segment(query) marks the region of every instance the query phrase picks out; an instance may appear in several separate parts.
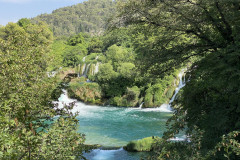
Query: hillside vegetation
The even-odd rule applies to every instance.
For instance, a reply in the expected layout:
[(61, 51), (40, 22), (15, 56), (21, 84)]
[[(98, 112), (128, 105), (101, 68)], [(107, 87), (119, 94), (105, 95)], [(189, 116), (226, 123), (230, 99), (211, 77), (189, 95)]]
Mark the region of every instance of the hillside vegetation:
[[(137, 107), (142, 103), (144, 107), (157, 107), (168, 102), (174, 94), (174, 90), (180, 82), (178, 76), (182, 69), (186, 69), (186, 86), (178, 94), (172, 105), (174, 109), (173, 116), (167, 121), (167, 130), (161, 140), (156, 140), (153, 145), (151, 137), (136, 142), (131, 142), (132, 146), (141, 147), (150, 146), (145, 150), (153, 150), (155, 154), (151, 159), (184, 160), (234, 160), (240, 159), (240, 56), (240, 3), (236, 0), (223, 1), (219, 0), (161, 0), (157, 1), (149, 0), (118, 0), (117, 12), (115, 12), (115, 1), (107, 0), (91, 0), (80, 4), (55, 10), (52, 14), (44, 14), (32, 19), (33, 25), (28, 19), (22, 19), (16, 24), (10, 23), (0, 29), (0, 159), (30, 159), (38, 156), (39, 159), (70, 159), (83, 158), (84, 143), (85, 139), (84, 135), (77, 133), (78, 123), (76, 116), (67, 111), (73, 106), (66, 106), (60, 109), (51, 102), (58, 97), (54, 92), (61, 94), (62, 85), (67, 88), (71, 97), (90, 103), (128, 107)], [(183, 142), (168, 140), (178, 136), (179, 132), (187, 136)], [(106, 30), (109, 17), (115, 17), (111, 22), (111, 30)], [(54, 40), (48, 26), (39, 21), (44, 21), (49, 25), (55, 36)], [(59, 82), (67, 77), (68, 86)], [(59, 119), (55, 119), (56, 115), (60, 115)]]
[(81, 32), (87, 32), (96, 35), (98, 35), (104, 32), (107, 27), (108, 21), (115, 13), (115, 3), (117, 3), (110, 0), (91, 0), (71, 6), (62, 8), (55, 10), (50, 14), (43, 14), (36, 17), (32, 19), (32, 22), (37, 23), (35, 22), (43, 21), (47, 23), (49, 25), (55, 36), (59, 36), (63, 35), (67, 36)]

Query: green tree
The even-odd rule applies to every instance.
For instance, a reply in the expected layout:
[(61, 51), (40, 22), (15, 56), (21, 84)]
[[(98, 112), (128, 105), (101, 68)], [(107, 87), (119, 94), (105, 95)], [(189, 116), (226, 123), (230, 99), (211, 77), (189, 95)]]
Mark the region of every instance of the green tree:
[[(49, 31), (47, 26), (42, 23), (36, 24), (30, 24), (23, 28), (16, 24), (10, 23), (0, 29), (0, 114), (0, 159), (73, 159), (77, 156), (81, 157), (84, 139), (83, 135), (76, 133), (78, 122), (74, 116), (68, 112), (66, 112), (70, 106), (63, 109), (53, 109), (57, 108), (52, 104), (51, 93), (54, 88), (52, 80), (47, 77), (46, 70), (47, 53), (52, 40), (52, 33)], [(61, 116), (58, 118), (53, 118), (57, 115)]]
[(67, 44), (72, 46), (76, 46), (77, 44), (81, 44), (85, 42), (85, 40), (82, 34), (80, 32), (79, 34), (72, 36), (68, 39)]
[(27, 26), (31, 24), (30, 20), (26, 18), (24, 18), (20, 19), (17, 23), (20, 27), (26, 28)]
[(102, 40), (98, 37), (95, 37), (91, 38), (91, 39), (89, 43), (88, 50), (88, 52), (89, 54), (94, 53), (101, 53), (102, 52), (103, 44)]
[(108, 60), (109, 62), (110, 60), (113, 66), (114, 70), (118, 70), (117, 69), (120, 64), (121, 63), (126, 62), (130, 62), (134, 60), (134, 55), (132, 51), (129, 51), (125, 48), (121, 46), (118, 46), (115, 44), (110, 47), (109, 47), (105, 53), (106, 57)]
[(218, 144), (222, 142), (222, 137), (226, 137), (239, 130), (239, 117), (239, 103), (235, 100), (239, 95), (238, 78), (239, 68), (238, 62), (239, 50), (239, 34), (240, 2), (233, 0), (227, 1), (215, 0), (211, 1), (207, 0), (180, 0), (158, 1), (146, 0), (142, 1), (132, 0), (128, 1), (119, 1), (120, 12), (118, 16), (120, 24), (134, 24), (136, 28), (136, 40), (134, 44), (139, 52), (143, 62), (145, 63), (143, 70), (148, 70), (152, 73), (158, 75), (162, 74), (180, 67), (189, 60), (194, 57), (195, 63), (190, 71), (191, 80), (186, 86), (181, 97), (178, 102), (175, 114), (169, 123), (169, 131), (165, 134), (167, 139), (174, 136), (181, 130), (187, 130), (191, 138), (191, 143), (183, 145), (189, 149), (187, 153), (177, 149), (179, 144), (162, 147), (159, 159), (176, 159), (180, 157), (184, 157), (184, 159), (225, 159), (239, 159), (239, 153), (236, 148), (239, 147), (239, 134), (235, 134), (235, 138), (231, 139), (232, 144), (225, 145), (209, 157), (204, 155), (217, 149)]
[(90, 0), (71, 6), (62, 8), (55, 10), (50, 14), (43, 14), (31, 19), (31, 21), (35, 23), (40, 21), (44, 21), (45, 22), (49, 25), (55, 36), (59, 36), (63, 35), (68, 36), (80, 33), (81, 32), (87, 32), (91, 34), (92, 35), (100, 35), (107, 29), (108, 25), (108, 21), (115, 13), (115, 6), (116, 2), (111, 0)]

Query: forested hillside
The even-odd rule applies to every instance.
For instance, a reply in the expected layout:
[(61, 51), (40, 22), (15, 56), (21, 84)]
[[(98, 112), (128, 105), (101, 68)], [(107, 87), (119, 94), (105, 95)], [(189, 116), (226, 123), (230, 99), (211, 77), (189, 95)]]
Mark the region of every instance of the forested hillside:
[(98, 35), (104, 32), (104, 31), (107, 27), (108, 20), (114, 15), (115, 11), (115, 3), (117, 3), (110, 0), (91, 0), (71, 6), (62, 8), (55, 10), (50, 14), (43, 14), (36, 17), (32, 19), (32, 22), (44, 21), (45, 22), (49, 25), (53, 32), (55, 36), (66, 35), (64, 36), (69, 35), (75, 34), (81, 32), (87, 32), (96, 35)]

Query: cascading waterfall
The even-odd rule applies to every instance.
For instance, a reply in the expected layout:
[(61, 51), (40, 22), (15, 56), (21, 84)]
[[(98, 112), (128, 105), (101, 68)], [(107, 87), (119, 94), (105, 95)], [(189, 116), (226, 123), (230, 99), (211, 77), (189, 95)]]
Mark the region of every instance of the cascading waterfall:
[(77, 67), (77, 74), (79, 78), (81, 75), (80, 71), (81, 73), (81, 65), (80, 63)]
[(91, 70), (90, 69), (91, 73), (89, 74), (94, 75), (95, 69), (96, 64), (95, 66), (95, 64), (91, 64), (91, 68), (90, 66)]
[[(99, 68), (100, 63), (98, 62), (95, 64), (87, 64), (85, 63), (81, 65), (80, 63), (79, 66), (79, 70), (77, 67), (78, 77), (84, 76), (85, 78), (88, 74), (92, 75), (95, 75), (97, 72), (98, 74)], [(83, 57), (82, 61), (84, 62), (86, 61), (86, 57), (87, 56)], [(95, 59), (97, 60), (99, 57), (98, 55)]]
[(86, 57), (87, 56), (83, 57), (82, 61), (85, 62), (86, 58)]
[(144, 103), (143, 101), (139, 106), (139, 110), (140, 108), (141, 110)]
[(100, 63), (98, 61), (95, 67), (94, 74), (97, 74), (99, 70), (99, 67)]
[[(79, 77), (84, 75), (86, 67), (86, 64), (84, 62), (83, 67), (80, 68), (81, 74), (80, 72), (81, 76), (80, 74)], [(83, 57), (82, 61), (85, 62), (86, 57), (87, 56)]]
[(84, 75), (86, 67), (86, 64), (83, 64), (82, 72), (81, 75)]
[(86, 78), (90, 65), (91, 64), (86, 65), (85, 63), (86, 68), (83, 74), (83, 76), (85, 76)]
[(161, 110), (163, 111), (161, 112), (172, 112), (171, 103), (175, 100), (176, 96), (180, 90), (182, 88), (186, 85), (185, 78), (185, 69), (183, 69), (179, 74), (178, 76), (180, 80), (178, 87), (175, 89), (175, 93), (174, 94), (169, 102), (169, 104), (163, 104), (158, 108)]

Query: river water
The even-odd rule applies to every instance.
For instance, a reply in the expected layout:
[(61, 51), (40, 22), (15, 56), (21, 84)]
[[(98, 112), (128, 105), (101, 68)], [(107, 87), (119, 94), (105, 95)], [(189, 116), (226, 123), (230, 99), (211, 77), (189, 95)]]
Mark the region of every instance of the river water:
[(161, 137), (165, 129), (165, 124), (168, 118), (172, 116), (172, 112), (171, 112), (165, 108), (146, 109), (136, 108), (130, 108), (107, 106), (103, 107), (103, 106), (88, 105), (70, 98), (67, 96), (67, 92), (63, 89), (63, 93), (58, 100), (59, 100), (59, 107), (72, 102), (76, 102), (72, 111), (74, 113), (78, 113), (77, 117), (80, 123), (79, 130), (80, 133), (84, 133), (86, 136), (86, 144), (99, 144), (106, 147), (119, 147), (120, 149), (109, 150), (97, 149), (85, 154), (85, 157), (91, 160), (138, 160), (141, 156), (148, 155), (147, 153), (132, 153), (124, 151), (121, 147), (125, 145), (130, 141), (139, 139), (151, 136), (157, 136)]
[[(171, 104), (164, 104), (158, 108), (154, 108), (142, 109), (141, 106), (138, 108), (114, 107), (115, 106), (104, 106), (88, 105), (73, 99), (70, 99), (67, 95), (67, 91), (63, 89), (63, 92), (58, 100), (59, 107), (61, 108), (64, 104), (68, 104), (72, 102), (75, 102), (74, 108), (72, 110), (73, 113), (78, 113), (77, 119), (79, 120), (79, 132), (86, 134), (86, 144), (99, 144), (105, 147), (119, 147), (119, 149), (105, 150), (107, 149), (97, 149), (93, 150), (89, 153), (85, 153), (84, 155), (87, 159), (94, 160), (139, 160), (141, 157), (150, 155), (147, 153), (135, 153), (127, 152), (121, 147), (126, 145), (129, 141), (136, 140), (151, 136), (157, 136), (161, 137), (166, 129), (165, 124), (168, 118), (172, 116)], [(185, 78), (182, 80), (184, 69), (179, 75), (180, 82), (170, 102), (173, 102), (177, 94), (181, 88), (185, 86)], [(174, 140), (182, 140), (185, 138), (180, 136)]]

